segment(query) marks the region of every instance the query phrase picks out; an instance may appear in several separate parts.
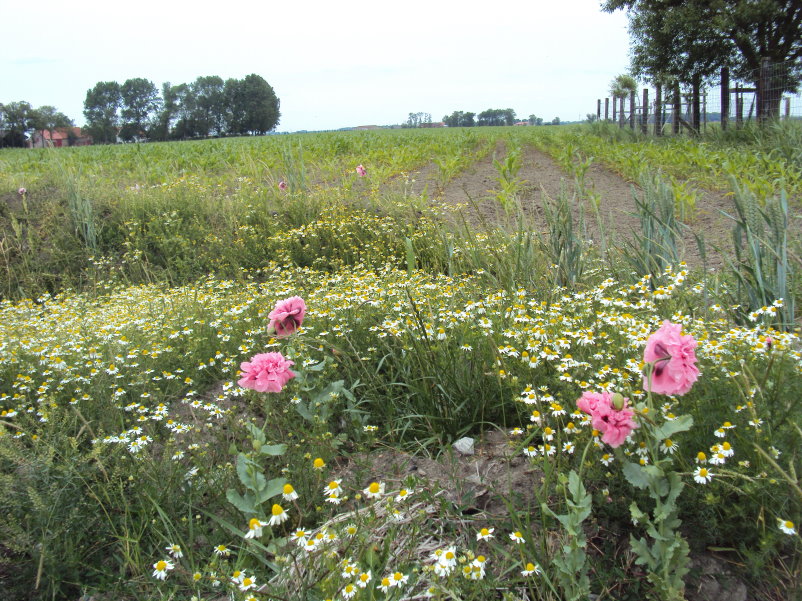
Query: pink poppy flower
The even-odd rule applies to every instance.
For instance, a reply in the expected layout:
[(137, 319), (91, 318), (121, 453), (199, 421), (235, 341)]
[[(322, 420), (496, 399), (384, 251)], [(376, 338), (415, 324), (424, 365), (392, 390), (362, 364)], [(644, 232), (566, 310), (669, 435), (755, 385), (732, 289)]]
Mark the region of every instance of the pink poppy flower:
[(242, 362), (240, 368), (243, 374), (242, 378), (238, 380), (238, 385), (244, 388), (249, 388), (261, 392), (280, 392), (286, 383), (297, 375), (288, 368), (294, 365), (293, 361), (285, 359), (281, 353), (275, 352), (256, 354), (249, 362)]
[(281, 180), (278, 184), (278, 188), (283, 191), (287, 189), (288, 187), (288, 186), (285, 181)]
[(666, 319), (658, 330), (648, 338), (644, 354), (644, 362), (652, 364), (651, 383), (649, 376), (644, 376), (644, 388), (658, 394), (675, 395), (683, 395), (689, 391), (699, 375), (699, 371), (695, 365), (696, 361), (695, 350), (697, 343), (691, 335), (680, 335), (682, 325), (672, 323)]
[(612, 396), (609, 392), (597, 393), (585, 391), (577, 402), (577, 407), (591, 416), (592, 427), (602, 433), (602, 441), (614, 448), (621, 445), (638, 425), (633, 419), (634, 411), (626, 406), (628, 399), (624, 398), (622, 409), (616, 410), (612, 403)]
[(277, 303), (274, 309), (269, 313), (268, 317), (270, 320), (268, 327), (268, 331), (275, 331), (277, 336), (282, 337), (288, 336), (296, 332), (301, 325), (305, 316), (306, 308), (304, 300), (298, 296), (294, 296)]
[(18, 190), (18, 194), (21, 195), (21, 196), (26, 194), (27, 192), (26, 188), (24, 187), (20, 187)]
[(356, 173), (361, 177), (365, 177), (367, 174), (367, 172), (364, 166), (360, 164), (361, 165), (358, 165), (356, 169)]

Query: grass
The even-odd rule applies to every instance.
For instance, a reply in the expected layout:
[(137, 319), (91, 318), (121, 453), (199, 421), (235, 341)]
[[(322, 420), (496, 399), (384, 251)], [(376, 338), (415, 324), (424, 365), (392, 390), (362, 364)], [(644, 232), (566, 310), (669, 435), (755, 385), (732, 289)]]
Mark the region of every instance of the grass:
[[(541, 238), (512, 211), (516, 227), (484, 230), (451, 226), (439, 207), (394, 186), (401, 174), (428, 161), (475, 160), (504, 137), (509, 148), (529, 143), (557, 146), (561, 133), (484, 128), (475, 132), (392, 132), (82, 149), (37, 157), (43, 163), (61, 162), (65, 170), (52, 172), (22, 153), (3, 153), (4, 295), (0, 310), (0, 510), (0, 588), (8, 599), (101, 598), (128, 599), (246, 599), (409, 598), (429, 593), (438, 598), (570, 599), (593, 593), (614, 600), (660, 596), (633, 556), (628, 537), (649, 534), (631, 522), (630, 505), (649, 498), (622, 473), (650, 444), (664, 463), (686, 486), (675, 500), (682, 534), (694, 554), (717, 547), (759, 599), (799, 598), (800, 538), (784, 522), (802, 523), (799, 450), (800, 333), (775, 303), (736, 323), (732, 302), (748, 303), (736, 273), (693, 273), (672, 260), (627, 277), (623, 259), (584, 253), (568, 224), (554, 217), (554, 229), (570, 237), (570, 253)], [(665, 425), (678, 415), (691, 415), (694, 426), (653, 441), (642, 426), (616, 451), (600, 442), (574, 401), (585, 391), (620, 391), (634, 406), (647, 401), (642, 377), (644, 344), (665, 319), (679, 324), (698, 341), (699, 379), (684, 397), (663, 397), (638, 418)], [(239, 364), (262, 352), (280, 352), (294, 363), (295, 376), (280, 394), (257, 393), (237, 386)], [(473, 459), (453, 456), (452, 442), (471, 435), (482, 445), (491, 434), (503, 440), (495, 470), (526, 483), (519, 491), (486, 485)], [(298, 334), (280, 340), (265, 329), (276, 301), (302, 295), (309, 309)], [(423, 457), (460, 475), (438, 480), (378, 460)], [(702, 452), (714, 477), (706, 484), (694, 480)], [(799, 289), (794, 270), (785, 270), (786, 296)], [(576, 161), (589, 141), (577, 136), (568, 157)], [(353, 172), (358, 163), (369, 169), (365, 179)], [(299, 498), (283, 497), (288, 483)]]

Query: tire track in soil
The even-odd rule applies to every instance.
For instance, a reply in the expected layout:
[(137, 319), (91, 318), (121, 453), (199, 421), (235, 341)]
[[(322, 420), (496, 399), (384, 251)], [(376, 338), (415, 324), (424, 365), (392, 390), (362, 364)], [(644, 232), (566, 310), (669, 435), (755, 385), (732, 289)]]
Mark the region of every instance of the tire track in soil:
[[(427, 190), (432, 202), (454, 208), (456, 223), (459, 215), (471, 226), (481, 228), (497, 226), (504, 227), (510, 221), (495, 197), (498, 173), (493, 164), (493, 156), (502, 157), (506, 154), (503, 142), (498, 143), (496, 151), (478, 161), (440, 190), (436, 187), (437, 166), (427, 164), (409, 176), (415, 179), (412, 192), (418, 195)], [(678, 245), (681, 260), (685, 260), (691, 268), (702, 267), (703, 262), (694, 233), (705, 239), (707, 269), (716, 269), (725, 264), (722, 252), (731, 255), (731, 237), (732, 221), (721, 212), (734, 213), (734, 203), (728, 196), (720, 192), (697, 189), (696, 217), (684, 233)], [(642, 195), (641, 188), (600, 164), (592, 164), (586, 175), (586, 188), (600, 196), (600, 217), (608, 247), (620, 247), (624, 241), (632, 241), (641, 228), (633, 194)], [(523, 153), (522, 167), (518, 176), (524, 183), (520, 196), (522, 211), (527, 225), (547, 236), (548, 230), (543, 206), (545, 195), (555, 200), (563, 190), (572, 197), (575, 189), (574, 176), (565, 172), (549, 154), (527, 146)], [(579, 204), (582, 203), (587, 239), (595, 245), (601, 244), (599, 221), (589, 199), (574, 200), (573, 213), (576, 227), (579, 219)]]

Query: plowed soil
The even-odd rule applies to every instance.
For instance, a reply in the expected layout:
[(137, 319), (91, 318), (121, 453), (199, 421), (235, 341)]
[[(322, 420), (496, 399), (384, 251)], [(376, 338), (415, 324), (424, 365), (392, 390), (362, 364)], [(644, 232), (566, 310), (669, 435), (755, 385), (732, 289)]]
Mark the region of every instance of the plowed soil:
[[(615, 172), (600, 164), (592, 164), (586, 176), (586, 189), (592, 191), (600, 199), (598, 216), (590, 200), (577, 194), (574, 176), (566, 172), (547, 154), (529, 146), (524, 152), (523, 165), (517, 176), (523, 180), (523, 188), (519, 195), (523, 215), (529, 226), (545, 234), (548, 230), (544, 210), (544, 197), (555, 199), (563, 192), (572, 200), (576, 228), (582, 212), (584, 224), (583, 234), (591, 244), (619, 247), (640, 231), (640, 220), (637, 214), (634, 195), (642, 196), (642, 191), (635, 183), (627, 181)], [(437, 169), (429, 164), (411, 175), (415, 178), (413, 192), (420, 193), (425, 189), (433, 202), (454, 208), (470, 224), (476, 227), (500, 226), (509, 220), (496, 198), (498, 173), (493, 164), (494, 157), (504, 157), (505, 148), (500, 143), (495, 152), (474, 164), (439, 190), (436, 181)], [(731, 198), (719, 192), (697, 189), (698, 197), (695, 215), (687, 224), (679, 247), (680, 257), (691, 267), (718, 268), (724, 261), (724, 255), (731, 254), (731, 236), (732, 222), (724, 213), (733, 214), (734, 206)], [(706, 257), (704, 261), (696, 236), (703, 240)]]

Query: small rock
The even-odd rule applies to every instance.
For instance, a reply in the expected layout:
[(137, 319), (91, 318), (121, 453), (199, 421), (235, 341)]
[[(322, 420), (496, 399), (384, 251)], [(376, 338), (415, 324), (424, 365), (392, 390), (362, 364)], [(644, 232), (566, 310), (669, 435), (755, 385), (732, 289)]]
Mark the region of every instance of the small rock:
[(469, 437), (463, 437), (453, 443), (453, 447), (455, 451), (462, 455), (474, 455), (474, 439)]

